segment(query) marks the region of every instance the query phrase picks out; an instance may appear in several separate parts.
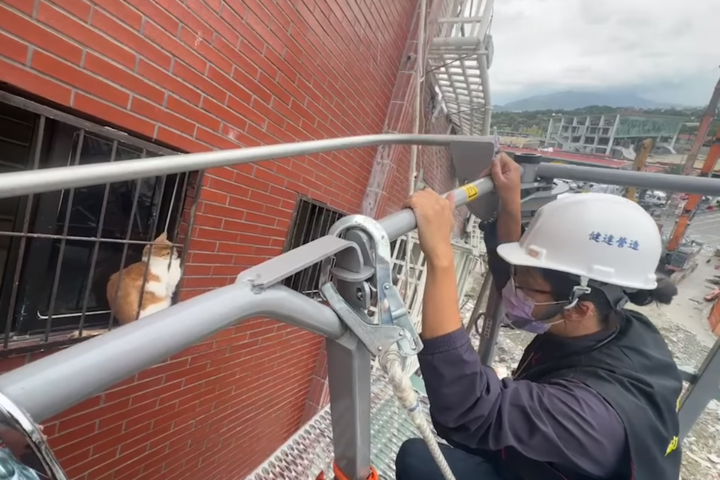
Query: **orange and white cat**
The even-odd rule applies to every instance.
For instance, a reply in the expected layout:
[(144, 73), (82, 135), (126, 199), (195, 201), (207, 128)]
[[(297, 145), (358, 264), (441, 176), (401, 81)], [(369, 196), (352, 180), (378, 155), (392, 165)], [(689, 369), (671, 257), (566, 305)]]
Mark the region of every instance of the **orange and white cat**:
[[(179, 254), (167, 238), (166, 233), (162, 233), (153, 243), (151, 250), (149, 245), (144, 248), (142, 261), (135, 263), (112, 275), (107, 284), (107, 298), (114, 315), (121, 325), (129, 323), (169, 307), (172, 302), (172, 298), (182, 275)], [(143, 285), (146, 269), (148, 269), (145, 285)], [(139, 304), (142, 294), (142, 305)]]

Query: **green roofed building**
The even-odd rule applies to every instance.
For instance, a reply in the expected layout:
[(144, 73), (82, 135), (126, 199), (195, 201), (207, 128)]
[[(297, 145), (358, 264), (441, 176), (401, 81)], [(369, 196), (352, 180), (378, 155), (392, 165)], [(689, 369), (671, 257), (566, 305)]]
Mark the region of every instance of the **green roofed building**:
[(631, 148), (640, 141), (652, 137), (655, 141), (655, 148), (666, 148), (671, 154), (681, 126), (687, 120), (681, 117), (635, 114), (607, 114), (597, 115), (560, 116), (552, 118), (549, 123), (546, 139), (546, 147), (555, 147), (566, 151), (584, 153), (610, 155), (622, 158), (623, 149)]

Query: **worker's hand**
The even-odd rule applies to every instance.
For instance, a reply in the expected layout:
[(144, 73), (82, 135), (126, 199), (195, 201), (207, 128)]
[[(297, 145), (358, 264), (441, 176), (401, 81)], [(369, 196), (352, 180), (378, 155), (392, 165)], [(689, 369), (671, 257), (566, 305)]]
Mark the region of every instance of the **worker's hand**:
[(520, 202), (521, 172), (520, 166), (505, 153), (500, 153), (492, 162), (490, 167), (483, 172), (482, 177), (490, 175), (495, 186), (495, 190), (501, 201), (505, 204)]
[(454, 210), (454, 199), (451, 193), (446, 199), (430, 189), (425, 189), (415, 193), (406, 201), (405, 206), (413, 209), (417, 220), (419, 241), (422, 250), (429, 264), (435, 266), (443, 266), (452, 265), (454, 260), (452, 246), (450, 241), (455, 222), (453, 214)]

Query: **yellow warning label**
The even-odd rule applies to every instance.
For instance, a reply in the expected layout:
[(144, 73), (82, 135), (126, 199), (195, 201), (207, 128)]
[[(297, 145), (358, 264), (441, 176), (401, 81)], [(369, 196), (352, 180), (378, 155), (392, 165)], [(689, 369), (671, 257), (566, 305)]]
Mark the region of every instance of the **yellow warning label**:
[(476, 186), (472, 184), (468, 184), (461, 187), (461, 189), (465, 191), (466, 195), (467, 195), (468, 201), (471, 201), (479, 195), (479, 192)]

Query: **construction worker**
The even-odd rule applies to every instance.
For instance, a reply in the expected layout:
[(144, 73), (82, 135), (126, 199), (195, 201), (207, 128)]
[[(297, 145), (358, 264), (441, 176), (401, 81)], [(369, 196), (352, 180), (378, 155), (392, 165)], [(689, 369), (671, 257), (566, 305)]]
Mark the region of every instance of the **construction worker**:
[[(485, 233), (491, 270), (509, 325), (538, 334), (526, 349), (512, 377), (500, 379), (492, 368), (482, 365), (461, 323), (450, 239), (454, 221), (450, 202), (428, 189), (414, 194), (407, 203), (417, 215), (419, 242), (427, 260), (427, 276), (423, 304), (422, 333), (425, 345), (419, 359), (436, 432), (452, 446), (440, 445), (457, 480), (587, 480), (591, 479), (678, 480), (681, 458), (678, 436), (677, 402), (682, 388), (681, 376), (660, 333), (643, 314), (623, 308), (627, 301), (644, 306), (654, 301), (669, 304), (678, 289), (655, 274), (662, 248), (659, 232), (651, 216), (635, 203), (620, 196), (594, 193), (568, 196), (545, 205), (522, 233), (520, 205), (520, 168), (503, 153), (493, 163), (490, 171), (502, 206), (497, 220)], [(404, 442), (395, 461), (397, 480), (442, 480), (442, 475), (421, 439)]]

